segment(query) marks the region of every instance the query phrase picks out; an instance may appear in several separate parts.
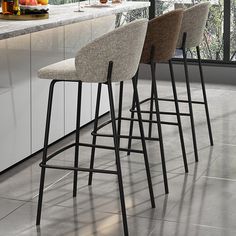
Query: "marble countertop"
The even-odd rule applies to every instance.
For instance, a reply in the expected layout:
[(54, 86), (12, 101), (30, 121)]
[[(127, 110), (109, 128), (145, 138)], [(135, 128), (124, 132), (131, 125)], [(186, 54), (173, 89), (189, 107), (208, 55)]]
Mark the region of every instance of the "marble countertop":
[(28, 21), (0, 20), (0, 40), (14, 37), (26, 34), (44, 30), (53, 28), (78, 22), (93, 19), (100, 17), (133, 10), (138, 9), (149, 7), (150, 3), (148, 2), (131, 1), (127, 1), (120, 4), (114, 4), (109, 7), (95, 7), (85, 6), (85, 2), (82, 2), (81, 4), (83, 12), (75, 12), (78, 8), (77, 3), (73, 4), (55, 5), (50, 5), (49, 15), (49, 19)]

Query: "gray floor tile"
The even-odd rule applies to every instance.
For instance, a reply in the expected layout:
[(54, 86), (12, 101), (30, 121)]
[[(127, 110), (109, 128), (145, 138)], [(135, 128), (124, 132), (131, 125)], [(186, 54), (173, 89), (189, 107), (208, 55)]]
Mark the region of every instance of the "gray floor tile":
[[(125, 152), (121, 152), (121, 160), (130, 235), (135, 236), (157, 235), (164, 236), (236, 236), (236, 210), (235, 206), (236, 192), (236, 161), (235, 157), (236, 147), (236, 107), (231, 105), (236, 98), (236, 86), (223, 86), (210, 84), (207, 89), (215, 146), (210, 146), (204, 111), (204, 107), (200, 105), (194, 105), (195, 122), (199, 153), (199, 162), (195, 164), (190, 124), (188, 117), (182, 117), (184, 136), (189, 167), (189, 174), (184, 173), (178, 130), (175, 126), (163, 126), (163, 135), (170, 193), (166, 196), (164, 192), (159, 142), (147, 141), (147, 147), (153, 183), (156, 206), (155, 210), (151, 208), (144, 164), (142, 155), (133, 153), (128, 157)], [(92, 187), (87, 185), (88, 173), (79, 173), (77, 198), (72, 198), (72, 184), (73, 176), (70, 171), (52, 170), (47, 170), (41, 228), (35, 227), (35, 222), (40, 171), (39, 164), (42, 153), (0, 176), (0, 235), (39, 236), (76, 236), (80, 235), (85, 236), (122, 235), (123, 231), (122, 225), (117, 177), (103, 174), (95, 174)], [(96, 149), (95, 168), (116, 169), (114, 151), (107, 151)], [(73, 165), (74, 149), (70, 149), (51, 160), (53, 164), (62, 165)], [(125, 99), (123, 116), (130, 117), (129, 109), (132, 99), (132, 87), (130, 82), (124, 89)], [(158, 81), (159, 97), (172, 97), (172, 91), (169, 83)], [(80, 167), (88, 167), (90, 159), (90, 150), (86, 148), (80, 148)], [(140, 99), (150, 96), (150, 81), (143, 81), (139, 80)], [(53, 152), (59, 148), (74, 142), (74, 135), (72, 135), (50, 148), (49, 153)], [(81, 140), (85, 142), (91, 142), (91, 124), (81, 131)], [(192, 96), (194, 100), (201, 100), (202, 96), (199, 84), (195, 83), (192, 86)], [(178, 83), (178, 94), (181, 99), (186, 99), (185, 83)], [(164, 111), (174, 111), (174, 104), (160, 102), (160, 108)], [(114, 145), (112, 139), (98, 138), (98, 144)], [(129, 122), (122, 122), (122, 130), (124, 134), (128, 134)], [(133, 140), (132, 148), (141, 149), (141, 141)], [(188, 112), (188, 105), (180, 104), (181, 111)], [(161, 116), (162, 120), (175, 121), (175, 117), (169, 117)], [(112, 127), (108, 126), (101, 131), (109, 134)], [(127, 140), (121, 140), (121, 147), (127, 147)], [(136, 123), (134, 129), (134, 134), (140, 134)], [(142, 109), (149, 109), (149, 103), (142, 105)], [(157, 131), (154, 124), (153, 129), (153, 135), (157, 136)], [(149, 127), (144, 124), (145, 130)], [(108, 119), (106, 115), (102, 120)]]
[(15, 210), (19, 207), (23, 205), (26, 202), (22, 201), (19, 201), (11, 199), (0, 198), (0, 220), (2, 219)]
[(205, 177), (201, 177), (192, 188), (181, 200), (177, 205), (166, 217), (166, 219), (187, 224), (191, 223), (194, 224), (206, 225), (214, 227), (218, 227), (236, 230), (236, 224), (235, 226), (236, 216), (235, 200), (236, 196), (236, 181), (230, 181), (222, 179), (218, 179)]

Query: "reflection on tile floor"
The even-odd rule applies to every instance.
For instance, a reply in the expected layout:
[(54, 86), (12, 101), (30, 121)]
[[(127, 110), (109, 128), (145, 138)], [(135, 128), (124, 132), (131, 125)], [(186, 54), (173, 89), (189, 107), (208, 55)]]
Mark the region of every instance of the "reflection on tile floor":
[[(196, 117), (197, 135), (199, 151), (199, 163), (195, 164), (191, 138), (190, 126), (188, 118), (183, 118), (183, 124), (189, 168), (189, 174), (185, 174), (184, 171), (177, 128), (173, 126), (163, 126), (163, 132), (170, 193), (165, 195), (164, 190), (159, 151), (159, 146), (157, 142), (147, 142), (156, 203), (156, 209), (151, 208), (142, 155), (121, 153), (125, 195), (130, 235), (135, 236), (157, 235), (162, 236), (236, 236), (236, 155), (236, 106), (231, 105), (236, 99), (236, 87), (230, 86), (208, 85), (208, 95), (215, 143), (214, 147), (209, 146), (209, 142), (203, 106), (195, 105), (194, 109)], [(59, 235), (74, 236), (94, 236), (119, 236), (123, 233), (120, 209), (119, 195), (116, 177), (102, 174), (95, 174), (92, 187), (87, 185), (88, 173), (79, 173), (78, 192), (77, 198), (72, 199), (72, 172), (57, 170), (48, 170), (46, 176), (46, 192), (45, 190), (41, 227), (35, 226), (40, 170), (38, 166), (41, 157), (40, 153), (19, 166), (0, 176), (0, 235), (9, 236), (55, 236)], [(96, 150), (96, 168), (115, 169), (115, 164), (113, 151)], [(73, 158), (73, 150), (71, 149), (53, 159), (53, 164), (72, 164)], [(124, 110), (125, 115), (129, 115), (128, 109), (131, 102), (131, 85), (129, 82), (125, 88), (125, 99)], [(171, 90), (168, 82), (159, 82), (160, 96), (171, 97)], [(88, 166), (90, 150), (82, 148), (80, 154), (80, 165), (84, 167)], [(149, 81), (139, 81), (140, 97), (145, 98), (149, 93)], [(74, 141), (73, 135), (51, 148), (51, 152), (64, 145)], [(201, 92), (197, 84), (193, 84), (193, 99), (201, 99)], [(82, 130), (82, 139), (90, 141), (90, 125)], [(183, 83), (178, 83), (179, 98), (186, 97)], [(173, 110), (173, 104), (161, 103), (161, 110)], [(122, 123), (122, 129), (126, 134), (129, 123)], [(141, 148), (140, 141), (133, 141), (133, 147)], [(113, 141), (100, 138), (99, 143), (107, 143)], [(187, 111), (186, 105), (181, 105), (181, 111)], [(157, 133), (155, 125), (153, 127), (153, 136)], [(122, 140), (121, 145), (125, 147), (127, 141)], [(106, 127), (106, 132), (111, 127)], [(134, 131), (138, 133), (136, 126)]]

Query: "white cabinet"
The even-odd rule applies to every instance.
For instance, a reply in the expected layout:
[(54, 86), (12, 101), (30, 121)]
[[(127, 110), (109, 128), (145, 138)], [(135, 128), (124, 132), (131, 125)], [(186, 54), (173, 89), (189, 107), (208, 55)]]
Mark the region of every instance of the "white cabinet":
[[(50, 80), (39, 79), (37, 76), (37, 71), (41, 68), (50, 64), (60, 61), (64, 59), (64, 27), (60, 27), (50, 30), (45, 30), (40, 32), (32, 33), (31, 36), (31, 104), (32, 134), (32, 152), (40, 150), (43, 146), (44, 134), (45, 126), (48, 95)], [(53, 103), (51, 122), (50, 133), (50, 143), (64, 136), (64, 82), (60, 82), (55, 85)]]
[[(43, 148), (44, 137), (49, 86), (51, 81), (37, 78), (37, 71), (41, 68), (48, 65), (68, 58), (75, 57), (76, 52), (82, 47), (92, 40), (113, 29), (115, 22), (115, 16), (109, 16), (92, 20), (41, 31), (26, 35), (0, 41), (0, 105), (1, 109), (0, 118), (0, 153), (1, 159), (0, 172), (30, 155)], [(52, 112), (50, 131), (50, 143), (75, 130), (77, 101), (77, 83), (68, 83), (60, 82), (55, 84)], [(94, 119), (94, 115), (97, 84), (83, 83), (81, 125), (83, 125)], [(100, 115), (110, 110), (109, 106), (106, 86), (103, 87)]]
[(30, 35), (26, 35), (0, 41), (0, 69), (1, 73), (0, 86), (0, 110), (1, 108), (0, 117), (0, 154), (1, 158), (0, 171), (1, 171), (25, 158), (31, 154), (30, 142), (30, 63)]

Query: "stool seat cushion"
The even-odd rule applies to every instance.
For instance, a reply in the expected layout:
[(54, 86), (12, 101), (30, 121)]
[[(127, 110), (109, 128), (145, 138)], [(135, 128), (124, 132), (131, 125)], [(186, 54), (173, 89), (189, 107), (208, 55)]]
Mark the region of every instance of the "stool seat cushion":
[(77, 80), (77, 75), (75, 65), (75, 59), (73, 58), (65, 60), (52, 64), (43, 68), (38, 71), (38, 76), (39, 78), (55, 80)]

